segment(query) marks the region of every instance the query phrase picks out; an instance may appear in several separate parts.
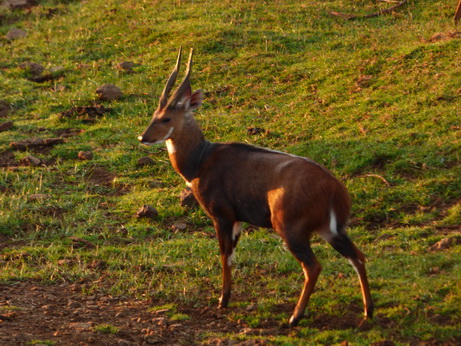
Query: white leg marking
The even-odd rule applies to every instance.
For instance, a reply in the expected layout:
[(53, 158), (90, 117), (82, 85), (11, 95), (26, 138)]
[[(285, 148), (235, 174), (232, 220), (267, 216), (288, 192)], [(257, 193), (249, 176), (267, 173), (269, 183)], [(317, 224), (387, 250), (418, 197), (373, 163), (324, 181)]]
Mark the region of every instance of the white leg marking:
[(334, 235), (338, 235), (337, 224), (337, 222), (335, 214), (333, 210), (331, 210), (330, 213), (330, 230)]
[[(238, 221), (234, 223), (232, 231), (232, 241), (234, 242), (236, 240), (240, 233), (242, 228), (242, 222), (241, 222)], [(235, 255), (235, 246), (232, 251), (232, 253), (228, 258), (227, 266), (228, 264), (229, 268), (232, 264), (233, 259)]]
[(235, 255), (235, 248), (234, 248), (231, 255), (229, 256), (227, 261), (227, 265), (230, 267), (232, 266), (232, 262)]
[(240, 221), (234, 223), (232, 233), (232, 240), (235, 241), (235, 240), (240, 233), (242, 228), (242, 222), (238, 222)]
[[(358, 269), (355, 265), (352, 260), (348, 259), (348, 260), (358, 275), (360, 275)], [(360, 263), (364, 263), (358, 259), (356, 260), (359, 261)]]

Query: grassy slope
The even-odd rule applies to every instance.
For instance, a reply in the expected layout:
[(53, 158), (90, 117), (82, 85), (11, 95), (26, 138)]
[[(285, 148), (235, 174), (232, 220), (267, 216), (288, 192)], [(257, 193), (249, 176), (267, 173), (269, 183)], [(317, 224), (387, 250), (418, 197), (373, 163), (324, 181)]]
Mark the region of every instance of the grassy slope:
[[(35, 279), (47, 282), (82, 280), (89, 290), (108, 290), (114, 293), (152, 295), (161, 302), (177, 301), (198, 305), (216, 304), (220, 282), (217, 246), (210, 223), (201, 211), (186, 211), (177, 205), (183, 182), (172, 170), (162, 147), (142, 149), (135, 140), (148, 121), (180, 45), (196, 48), (193, 86), (207, 92), (205, 103), (197, 115), (210, 141), (243, 141), (311, 157), (327, 166), (349, 186), (354, 202), (351, 235), (370, 258), (369, 268), (378, 314), (372, 330), (330, 327), (325, 331), (310, 326), (319, 315), (329, 319), (361, 311), (356, 277), (345, 261), (315, 238), (314, 248), (325, 268), (311, 302), (309, 316), (288, 339), (272, 338), (277, 342), (295, 342), (307, 336), (313, 342), (371, 342), (389, 339), (405, 343), (419, 340), (460, 341), (461, 287), (460, 244), (441, 252), (428, 252), (428, 248), (443, 237), (458, 238), (461, 221), (460, 116), (461, 71), (459, 64), (461, 42), (450, 21), (454, 7), (441, 1), (412, 1), (392, 15), (363, 20), (348, 21), (328, 15), (329, 11), (360, 14), (376, 11), (375, 2), (310, 1), (239, 1), (109, 1), (105, 2), (43, 1), (29, 12), (1, 9), (1, 36), (14, 26), (28, 30), (28, 37), (11, 42), (0, 41), (0, 98), (12, 104), (14, 128), (0, 133), (0, 152), (12, 152), (18, 161), (29, 153), (13, 151), (9, 146), (10, 141), (32, 137), (54, 137), (56, 129), (80, 128), (86, 131), (49, 151), (30, 154), (55, 161), (47, 167), (26, 167), (1, 171), (0, 229), (5, 245), (0, 278), (4, 281)], [(249, 304), (258, 297), (259, 309), (241, 317), (257, 328), (282, 303), (294, 304), (302, 283), (301, 271), (278, 239), (259, 229), (244, 236), (239, 246), (235, 290), (238, 304)], [(113, 110), (93, 125), (76, 120), (60, 120), (57, 114), (72, 107), (94, 104), (96, 87), (104, 83), (115, 83), (126, 94), (122, 100), (102, 103)], [(18, 66), (28, 60), (48, 67), (64, 66), (54, 81), (39, 84), (28, 81), (29, 74)], [(135, 211), (144, 203), (159, 209), (160, 217), (156, 222), (135, 219)], [(117, 175), (110, 184), (99, 184), (89, 178), (97, 165)], [(83, 237), (98, 245), (97, 249), (72, 248), (69, 236)], [(131, 60), (140, 64), (130, 75), (115, 68), (117, 63)], [(137, 159), (148, 154), (158, 161), (155, 166), (137, 167)], [(92, 161), (78, 161), (78, 150), (93, 150), (95, 155)], [(171, 225), (179, 219), (188, 223), (188, 232), (171, 231)], [(266, 133), (248, 137), (246, 126), (265, 128)], [(32, 202), (28, 196), (37, 193), (51, 194), (51, 199)], [(283, 323), (288, 316), (288, 312), (274, 316), (276, 323)], [(107, 264), (100, 267), (91, 264), (95, 259)]]

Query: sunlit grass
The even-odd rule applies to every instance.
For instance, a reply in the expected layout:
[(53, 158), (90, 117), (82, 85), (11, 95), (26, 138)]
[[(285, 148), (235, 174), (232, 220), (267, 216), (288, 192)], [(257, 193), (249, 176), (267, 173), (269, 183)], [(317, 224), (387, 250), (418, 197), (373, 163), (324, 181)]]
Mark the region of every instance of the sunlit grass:
[[(327, 167), (346, 184), (354, 201), (350, 237), (365, 252), (377, 313), (371, 328), (356, 328), (363, 312), (358, 280), (348, 262), (315, 236), (312, 247), (324, 267), (304, 321), (289, 336), (267, 336), (274, 344), (331, 344), (345, 342), (363, 344), (391, 340), (397, 343), (428, 342), (456, 343), (459, 339), (460, 273), (461, 248), (459, 239), (461, 175), (460, 38), (452, 23), (453, 5), (439, 1), (409, 2), (391, 15), (348, 21), (330, 15), (331, 11), (361, 15), (388, 7), (388, 3), (329, 1), (300, 2), (214, 1), (127, 1), (85, 2), (48, 0), (25, 12), (0, 7), (0, 37), (14, 26), (29, 32), (23, 40), (0, 40), (0, 100), (11, 104), (12, 111), (4, 121), (13, 120), (14, 128), (0, 132), (0, 155), (11, 155), (16, 167), (2, 168), (0, 182), (1, 281), (34, 280), (49, 284), (81, 281), (83, 293), (101, 292), (151, 299), (156, 305), (174, 304), (170, 318), (182, 321), (190, 317), (176, 306), (217, 306), (220, 287), (220, 262), (218, 246), (211, 224), (203, 211), (180, 208), (178, 197), (185, 184), (173, 170), (162, 147), (140, 147), (136, 138), (148, 123), (180, 45), (196, 49), (192, 86), (205, 92), (205, 103), (196, 115), (210, 141), (240, 141), (310, 157)], [(227, 318), (231, 321), (241, 320), (251, 328), (264, 328), (269, 324), (283, 327), (300, 293), (303, 281), (302, 269), (274, 232), (250, 229), (241, 238), (235, 260), (233, 301)], [(84, 130), (52, 148), (19, 152), (9, 146), (13, 140), (56, 137), (56, 130), (68, 128)], [(92, 123), (60, 117), (60, 113), (75, 107), (99, 104), (112, 109)], [(25, 62), (41, 63), (47, 71), (57, 66), (64, 68), (50, 81), (35, 84), (20, 65)], [(125, 95), (120, 101), (100, 102), (94, 90), (103, 83), (117, 84)], [(157, 220), (136, 218), (137, 209), (147, 203), (159, 211)], [(29, 154), (48, 162), (36, 168), (19, 163)], [(447, 237), (454, 240), (445, 251), (429, 251), (432, 245)], [(115, 67), (124, 60), (139, 63), (131, 74)], [(77, 159), (80, 150), (94, 151), (91, 162)], [(156, 164), (141, 167), (137, 163), (142, 156), (152, 156)], [(247, 127), (262, 127), (266, 132), (249, 137)], [(106, 179), (91, 179), (96, 167), (107, 173)], [(87, 247), (69, 237), (81, 238), (94, 245)], [(177, 221), (187, 224), (186, 230), (173, 229)], [(225, 336), (244, 341), (251, 336)]]

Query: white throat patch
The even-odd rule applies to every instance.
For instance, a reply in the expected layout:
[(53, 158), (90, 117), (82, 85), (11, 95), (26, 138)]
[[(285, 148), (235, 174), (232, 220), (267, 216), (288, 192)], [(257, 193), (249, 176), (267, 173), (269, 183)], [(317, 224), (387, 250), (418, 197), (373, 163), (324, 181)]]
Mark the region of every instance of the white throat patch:
[(168, 139), (165, 141), (167, 148), (169, 154), (174, 154), (176, 152), (176, 148), (172, 140), (170, 139)]

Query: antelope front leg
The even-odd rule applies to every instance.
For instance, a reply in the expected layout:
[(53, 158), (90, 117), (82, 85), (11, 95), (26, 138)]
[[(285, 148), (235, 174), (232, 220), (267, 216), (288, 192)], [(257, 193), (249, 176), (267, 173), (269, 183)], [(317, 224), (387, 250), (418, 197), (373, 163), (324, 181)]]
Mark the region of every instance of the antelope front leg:
[(226, 308), (229, 302), (231, 293), (231, 278), (232, 260), (239, 235), (240, 229), (240, 223), (236, 223), (225, 221), (217, 221), (215, 225), (219, 241), (222, 266), (222, 292), (219, 301), (219, 308)]

